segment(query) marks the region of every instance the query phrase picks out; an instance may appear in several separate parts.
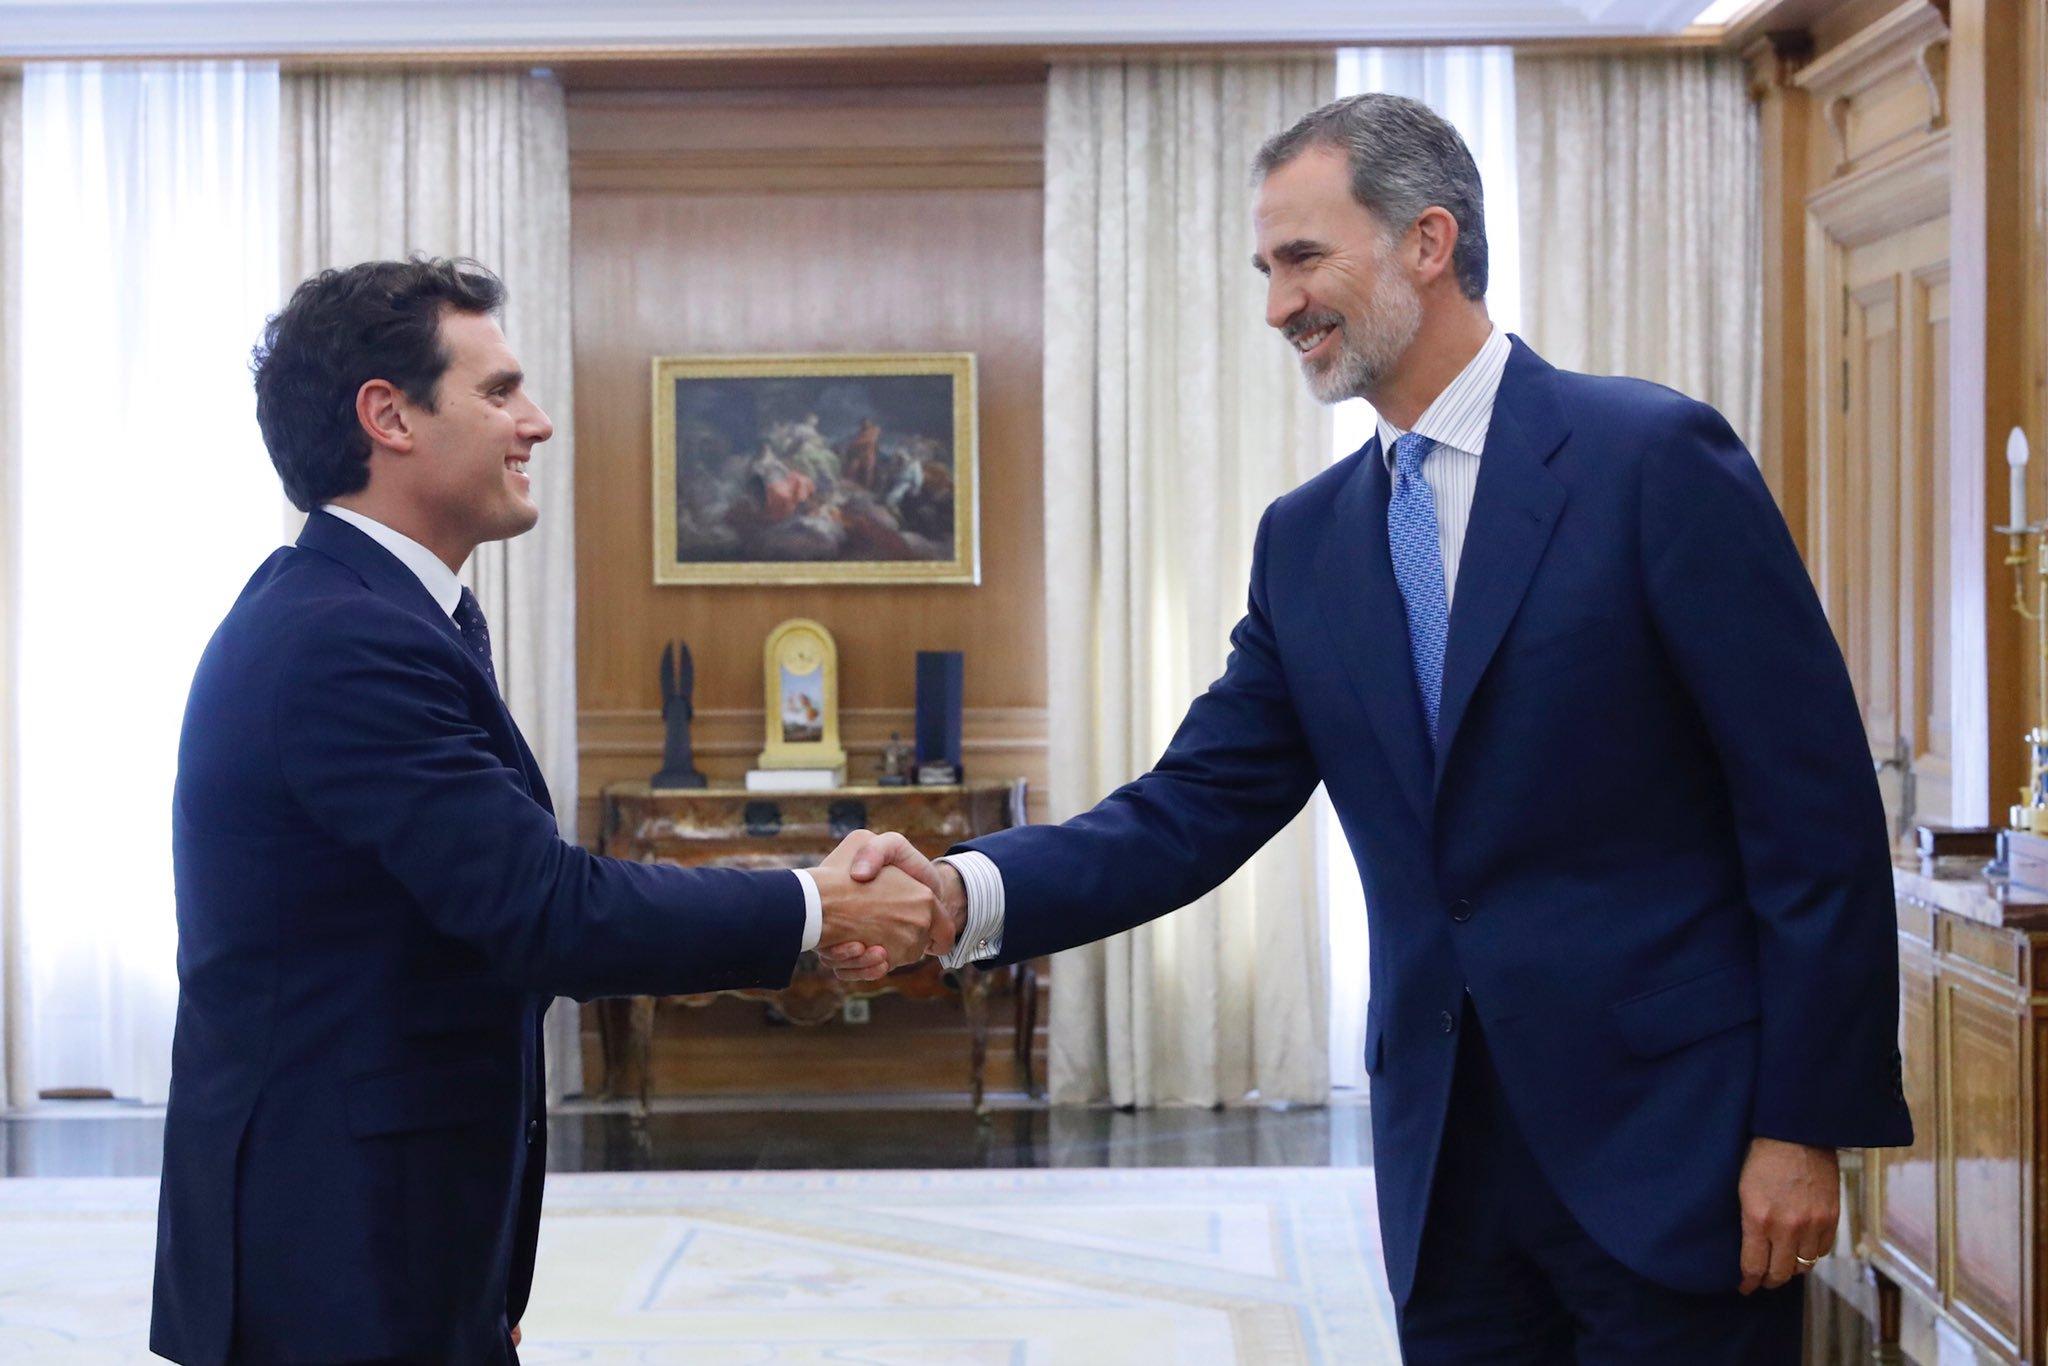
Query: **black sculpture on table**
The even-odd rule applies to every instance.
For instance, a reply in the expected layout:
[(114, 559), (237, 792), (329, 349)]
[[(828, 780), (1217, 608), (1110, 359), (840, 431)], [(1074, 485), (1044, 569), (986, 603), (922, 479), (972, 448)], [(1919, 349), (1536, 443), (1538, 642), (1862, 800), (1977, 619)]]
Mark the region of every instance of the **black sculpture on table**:
[(707, 777), (694, 767), (690, 727), (695, 712), (691, 699), (694, 683), (694, 668), (690, 651), (685, 643), (679, 640), (664, 647), (661, 664), (662, 711), (666, 728), (663, 768), (650, 781), (654, 789), (699, 789), (707, 786)]

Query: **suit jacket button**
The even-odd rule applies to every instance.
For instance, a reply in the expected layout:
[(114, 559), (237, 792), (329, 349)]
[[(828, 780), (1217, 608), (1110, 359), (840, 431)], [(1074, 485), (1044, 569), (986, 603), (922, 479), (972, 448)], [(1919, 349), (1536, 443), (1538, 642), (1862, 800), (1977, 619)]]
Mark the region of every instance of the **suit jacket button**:
[(1441, 1013), (1440, 1021), (1442, 1030), (1447, 1035), (1455, 1033), (1456, 1028), (1456, 1020), (1451, 1012), (1447, 1011)]
[(540, 1120), (534, 1119), (526, 1126), (525, 1141), (528, 1146), (534, 1146), (540, 1141), (542, 1129)]
[(1465, 899), (1459, 899), (1451, 903), (1450, 909), (1453, 920), (1462, 923), (1470, 920), (1473, 914), (1473, 908), (1471, 902)]

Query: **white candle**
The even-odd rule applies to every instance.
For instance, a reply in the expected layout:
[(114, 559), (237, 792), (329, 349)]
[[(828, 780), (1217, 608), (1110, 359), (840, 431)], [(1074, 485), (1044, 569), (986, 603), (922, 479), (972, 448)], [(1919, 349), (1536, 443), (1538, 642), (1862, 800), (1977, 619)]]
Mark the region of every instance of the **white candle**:
[(2016, 426), (2010, 432), (2007, 445), (2007, 458), (2010, 469), (2010, 513), (2008, 525), (2018, 528), (2026, 525), (2025, 471), (2029, 456), (2027, 439), (2022, 429)]

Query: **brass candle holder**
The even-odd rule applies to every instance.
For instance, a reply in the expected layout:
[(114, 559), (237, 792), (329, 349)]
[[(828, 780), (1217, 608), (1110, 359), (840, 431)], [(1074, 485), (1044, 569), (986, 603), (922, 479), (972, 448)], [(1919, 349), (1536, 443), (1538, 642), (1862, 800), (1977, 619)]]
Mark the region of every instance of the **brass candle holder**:
[[(2034, 710), (2035, 724), (2026, 732), (2028, 782), (2020, 791), (2021, 802), (2009, 808), (2009, 826), (2015, 831), (2048, 837), (2048, 534), (2048, 521), (1995, 526), (1992, 530), (2009, 538), (2009, 550), (2004, 562), (2014, 570), (2013, 609), (2033, 626), (2036, 672)], [(2028, 590), (2029, 576), (2034, 580), (2031, 603)]]

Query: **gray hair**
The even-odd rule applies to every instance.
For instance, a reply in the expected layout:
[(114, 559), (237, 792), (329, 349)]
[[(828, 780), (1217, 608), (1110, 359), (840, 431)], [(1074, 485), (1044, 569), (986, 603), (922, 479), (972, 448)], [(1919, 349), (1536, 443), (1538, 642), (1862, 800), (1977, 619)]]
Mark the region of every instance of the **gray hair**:
[(1259, 181), (1312, 146), (1327, 146), (1347, 153), (1353, 198), (1380, 219), (1390, 233), (1399, 237), (1431, 206), (1443, 207), (1459, 227), (1452, 263), (1464, 297), (1483, 299), (1489, 278), (1481, 180), (1475, 162), (1456, 128), (1425, 104), (1403, 96), (1368, 92), (1340, 99), (1303, 116), (1296, 124), (1266, 141), (1254, 159), (1254, 178)]

